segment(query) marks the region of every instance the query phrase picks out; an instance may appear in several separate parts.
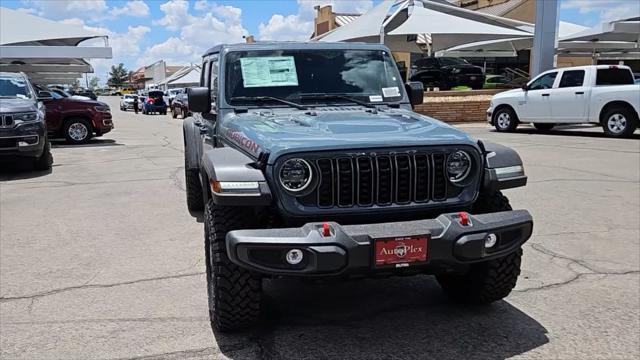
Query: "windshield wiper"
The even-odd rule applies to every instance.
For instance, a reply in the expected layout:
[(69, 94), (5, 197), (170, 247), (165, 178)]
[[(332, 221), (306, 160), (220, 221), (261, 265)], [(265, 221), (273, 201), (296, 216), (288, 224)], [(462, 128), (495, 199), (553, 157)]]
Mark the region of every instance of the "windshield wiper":
[(316, 93), (307, 93), (299, 95), (299, 99), (315, 100), (338, 99), (346, 100), (366, 107), (371, 108), (377, 108), (374, 104), (354, 98), (345, 94)]
[(267, 96), (239, 96), (230, 98), (231, 101), (256, 101), (260, 102), (275, 101), (294, 107), (301, 110), (305, 110), (309, 109), (306, 106), (293, 102), (283, 99), (277, 97)]

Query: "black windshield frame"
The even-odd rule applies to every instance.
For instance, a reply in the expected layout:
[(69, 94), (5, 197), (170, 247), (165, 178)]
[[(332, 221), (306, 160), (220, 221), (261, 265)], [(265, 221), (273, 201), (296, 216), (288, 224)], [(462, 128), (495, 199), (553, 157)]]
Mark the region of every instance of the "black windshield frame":
[[(403, 81), (389, 52), (381, 49), (264, 49), (231, 51), (226, 54), (220, 70), (225, 78), (224, 96), (220, 106), (236, 106), (283, 107), (276, 102), (272, 104), (253, 104), (249, 101), (230, 101), (233, 97), (272, 96), (296, 102), (303, 101), (304, 105), (321, 105), (339, 102), (350, 103), (349, 101), (337, 99), (330, 101), (321, 99), (311, 100), (300, 100), (301, 95), (312, 93), (322, 93), (347, 95), (375, 105), (408, 103), (405, 93)], [(290, 57), (294, 58), (298, 85), (255, 87), (244, 87), (240, 59), (250, 57)], [(383, 97), (382, 87), (392, 88), (397, 96)], [(380, 71), (371, 71), (376, 66)], [(335, 81), (339, 75), (340, 83)], [(338, 66), (327, 66), (338, 64)]]

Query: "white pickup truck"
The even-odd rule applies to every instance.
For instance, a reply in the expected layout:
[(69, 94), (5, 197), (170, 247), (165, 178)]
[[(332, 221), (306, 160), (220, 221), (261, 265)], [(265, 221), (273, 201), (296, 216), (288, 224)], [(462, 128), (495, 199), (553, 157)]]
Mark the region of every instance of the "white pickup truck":
[(538, 130), (549, 130), (558, 124), (594, 123), (601, 125), (607, 135), (615, 137), (630, 137), (639, 125), (640, 101), (640, 85), (634, 83), (634, 75), (628, 66), (607, 65), (594, 65), (550, 70), (540, 74), (521, 88), (495, 94), (487, 111), (487, 120), (499, 131), (514, 131), (519, 123), (532, 123)]

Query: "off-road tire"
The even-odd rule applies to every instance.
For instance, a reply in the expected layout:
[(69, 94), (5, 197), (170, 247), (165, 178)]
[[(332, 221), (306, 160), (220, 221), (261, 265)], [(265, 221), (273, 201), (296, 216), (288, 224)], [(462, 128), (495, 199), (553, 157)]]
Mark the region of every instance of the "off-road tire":
[(40, 171), (46, 171), (51, 169), (53, 162), (53, 157), (51, 151), (51, 146), (49, 141), (45, 138), (45, 145), (42, 154), (34, 161), (33, 166), (34, 169)]
[(463, 275), (445, 274), (437, 275), (437, 279), (444, 292), (453, 300), (457, 302), (476, 304), (488, 304), (505, 298), (515, 286), (520, 272), (522, 249), (519, 248), (514, 252), (503, 257), (488, 261), (471, 265), (467, 273)]
[(262, 290), (262, 283), (260, 278), (247, 270), (232, 263), (227, 256), (225, 238), (227, 233), (232, 230), (252, 228), (255, 217), (251, 208), (217, 206), (209, 199), (205, 209), (205, 252), (206, 256), (208, 300), (211, 325), (214, 331), (226, 332), (242, 329), (253, 325), (259, 320)]
[(186, 169), (186, 160), (185, 163), (185, 190), (186, 194), (187, 206), (189, 211), (202, 211), (204, 208), (204, 204), (202, 186), (199, 179), (199, 171)]
[[(619, 138), (626, 138), (631, 137), (638, 126), (640, 126), (638, 117), (632, 110), (626, 107), (620, 106), (613, 106), (604, 113), (602, 119), (602, 126), (604, 131), (607, 136)], [(608, 123), (610, 118), (615, 115), (622, 116), (625, 120), (625, 127), (619, 132), (615, 132), (609, 129)]]
[(473, 205), (472, 212), (474, 214), (484, 214), (493, 212), (508, 211), (513, 210), (511, 206), (508, 198), (499, 191), (491, 192), (481, 193), (476, 201)]
[[(514, 131), (517, 127), (519, 122), (517, 116), (513, 110), (509, 107), (504, 106), (498, 109), (493, 115), (493, 124), (495, 128), (498, 132), (509, 132)], [(508, 118), (508, 123), (504, 124), (500, 121), (500, 114), (505, 114)]]
[[(87, 119), (81, 118), (72, 118), (65, 121), (64, 130), (64, 135), (67, 141), (72, 144), (84, 144), (88, 142), (92, 138), (93, 134), (93, 128), (91, 124)], [(87, 132), (86, 136), (83, 138), (74, 138), (70, 133), (71, 127), (75, 124), (81, 124), (86, 128)]]
[(551, 123), (534, 123), (533, 125), (537, 130), (542, 131), (548, 131), (552, 130), (555, 126), (557, 124)]
[[(515, 286), (520, 272), (522, 249), (518, 250), (503, 257), (471, 265), (465, 274), (444, 274), (435, 276), (444, 291), (450, 298), (457, 302), (477, 304), (486, 304), (497, 301), (507, 296)], [(499, 191), (481, 194), (473, 207), (472, 212), (478, 214), (512, 210), (509, 200)]]

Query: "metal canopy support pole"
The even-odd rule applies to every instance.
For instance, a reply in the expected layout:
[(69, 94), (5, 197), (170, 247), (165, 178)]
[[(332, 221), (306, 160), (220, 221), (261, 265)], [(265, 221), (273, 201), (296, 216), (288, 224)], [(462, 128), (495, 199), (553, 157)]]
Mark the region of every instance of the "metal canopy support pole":
[(559, 4), (559, 0), (537, 0), (536, 5), (535, 28), (532, 52), (531, 75), (533, 77), (547, 70), (554, 68), (555, 46), (559, 22), (558, 16)]

